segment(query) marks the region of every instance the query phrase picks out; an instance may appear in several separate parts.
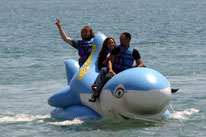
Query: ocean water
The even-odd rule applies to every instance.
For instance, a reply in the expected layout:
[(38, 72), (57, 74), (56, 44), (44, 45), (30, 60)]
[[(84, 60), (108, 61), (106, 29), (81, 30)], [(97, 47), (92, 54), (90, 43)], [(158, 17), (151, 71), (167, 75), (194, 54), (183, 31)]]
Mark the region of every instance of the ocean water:
[[(95, 0), (29, 0), (1, 0), (0, 3), (0, 137), (26, 137), (30, 136), (35, 137), (70, 137), (74, 136), (83, 137), (112, 137), (163, 136), (201, 137), (206, 135), (206, 110), (205, 108), (206, 100), (206, 20), (205, 16), (206, 10), (206, 0), (134, 0), (103, 0), (99, 1)], [(78, 60), (77, 51), (62, 40), (55, 24), (56, 18), (60, 18), (63, 27), (66, 33), (73, 39), (80, 39), (80, 31), (83, 26), (89, 25), (93, 28), (95, 32), (102, 31), (105, 35), (114, 37), (118, 45), (120, 33), (127, 31), (132, 34), (131, 46), (139, 50), (145, 65), (156, 70), (164, 75), (170, 82), (172, 87), (181, 89), (178, 92), (172, 95), (170, 110), (172, 114), (169, 118), (165, 118), (158, 122), (152, 122), (135, 120), (121, 121), (99, 121), (85, 122), (78, 119), (71, 121), (60, 121), (50, 118), (49, 112), (53, 109), (47, 103), (47, 99), (55, 92), (67, 85), (64, 63), (64, 60), (71, 58)]]

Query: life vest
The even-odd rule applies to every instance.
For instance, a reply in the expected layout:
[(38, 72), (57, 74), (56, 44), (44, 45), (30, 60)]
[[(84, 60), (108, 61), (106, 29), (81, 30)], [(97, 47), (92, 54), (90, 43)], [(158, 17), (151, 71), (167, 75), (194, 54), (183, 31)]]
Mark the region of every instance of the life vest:
[(92, 37), (92, 39), (88, 41), (89, 40), (82, 40), (82, 43), (80, 48), (79, 49), (78, 53), (80, 57), (79, 60), (85, 60), (86, 61), (92, 51), (93, 41), (94, 40)]
[(116, 55), (115, 56), (114, 62), (113, 64), (113, 68), (116, 69), (120, 70), (121, 71), (132, 67), (134, 60), (133, 55), (132, 57), (133, 52), (133, 48), (131, 47), (130, 47), (127, 49), (121, 45), (117, 46), (120, 48), (120, 53)]

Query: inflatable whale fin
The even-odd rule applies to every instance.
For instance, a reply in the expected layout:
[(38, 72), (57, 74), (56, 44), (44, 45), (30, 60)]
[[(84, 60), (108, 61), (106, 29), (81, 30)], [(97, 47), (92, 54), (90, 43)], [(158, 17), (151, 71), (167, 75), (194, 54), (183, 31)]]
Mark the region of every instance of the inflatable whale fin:
[(171, 93), (175, 93), (180, 89), (178, 88), (176, 89), (171, 89)]
[(72, 105), (77, 104), (76, 100), (74, 100), (74, 93), (69, 89), (71, 89), (70, 86), (68, 86), (60, 90), (53, 95), (48, 99), (48, 104), (54, 107), (64, 108)]
[(65, 108), (54, 108), (51, 112), (51, 116), (57, 118), (57, 119), (66, 120), (74, 120), (72, 119), (78, 118), (82, 120), (97, 120), (101, 118), (101, 116), (97, 113), (91, 109), (85, 106), (79, 105), (73, 105), (75, 106), (71, 106), (64, 109)]
[(65, 63), (66, 71), (68, 86), (70, 82), (73, 77), (79, 69), (79, 65), (77, 61), (70, 59), (66, 60)]

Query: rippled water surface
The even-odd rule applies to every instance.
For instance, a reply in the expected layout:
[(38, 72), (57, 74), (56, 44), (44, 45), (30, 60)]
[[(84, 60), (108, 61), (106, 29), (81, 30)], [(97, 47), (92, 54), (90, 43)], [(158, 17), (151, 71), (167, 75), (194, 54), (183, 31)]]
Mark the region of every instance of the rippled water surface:
[[(205, 84), (206, 78), (206, 20), (205, 16), (206, 10), (206, 4), (205, 0), (189, 0), (185, 1), (175, 0), (135, 0), (115, 0), (111, 1), (107, 0), (77, 0), (73, 1), (67, 0), (47, 0), (43, 1), (37, 0), (1, 0), (0, 3), (0, 107), (0, 136), (5, 137), (11, 136), (14, 137), (33, 136), (40, 137), (51, 136), (55, 137), (59, 136), (102, 137), (119, 136), (117, 137), (156, 136), (205, 136), (206, 132), (206, 112), (205, 108), (206, 100), (206, 88)], [(135, 121), (102, 121), (84, 122), (78, 119), (71, 121), (60, 121), (50, 118), (49, 114), (52, 108), (47, 104), (47, 100), (53, 93), (66, 86), (67, 82), (65, 73), (64, 60), (71, 58), (78, 60), (77, 51), (65, 43), (61, 38), (55, 23), (57, 17), (61, 19), (62, 25), (66, 33), (74, 39), (80, 39), (80, 31), (83, 26), (89, 25), (93, 28), (95, 32), (102, 31), (105, 35), (114, 37), (118, 45), (120, 33), (127, 31), (132, 34), (131, 46), (139, 50), (145, 65), (158, 71), (167, 77), (173, 87), (180, 88), (180, 91), (172, 96), (171, 105), (170, 109), (172, 113), (170, 117), (157, 122)]]

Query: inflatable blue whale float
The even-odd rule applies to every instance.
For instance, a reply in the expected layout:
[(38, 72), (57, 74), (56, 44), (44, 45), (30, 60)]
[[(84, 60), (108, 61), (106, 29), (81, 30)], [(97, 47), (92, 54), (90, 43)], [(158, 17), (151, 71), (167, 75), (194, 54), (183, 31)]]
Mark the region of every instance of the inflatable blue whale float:
[(151, 119), (163, 116), (169, 116), (170, 112), (168, 111), (168, 107), (170, 102), (171, 96), (171, 89), (169, 81), (161, 74), (153, 69), (147, 68), (137, 68), (137, 67), (126, 70), (119, 73), (109, 80), (103, 88), (99, 97), (96, 102), (90, 102), (88, 101), (91, 97), (93, 93), (91, 86), (95, 80), (99, 72), (97, 58), (103, 42), (106, 37), (103, 33), (96, 33), (94, 39), (94, 44), (92, 50), (92, 52), (87, 60), (82, 67), (79, 67), (78, 62), (70, 59), (65, 61), (67, 78), (68, 85), (64, 88), (57, 92), (48, 99), (48, 104), (55, 108), (51, 111), (51, 117), (62, 120), (72, 120), (78, 118), (84, 120), (109, 119)]

